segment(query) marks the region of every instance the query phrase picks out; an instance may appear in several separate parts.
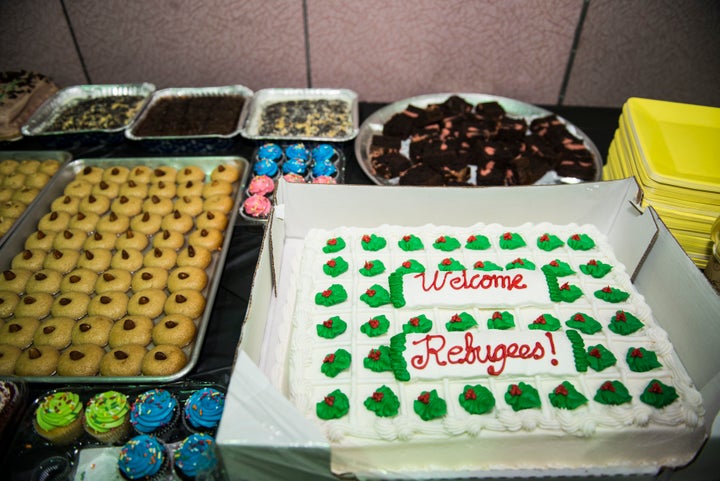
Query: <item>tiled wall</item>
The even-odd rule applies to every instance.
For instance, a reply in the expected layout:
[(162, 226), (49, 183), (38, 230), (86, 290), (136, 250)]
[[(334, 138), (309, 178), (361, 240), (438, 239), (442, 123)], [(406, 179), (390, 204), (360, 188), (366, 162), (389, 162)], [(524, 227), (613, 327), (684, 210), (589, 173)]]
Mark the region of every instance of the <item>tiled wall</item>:
[(692, 103), (720, 106), (720, 33), (720, 3), (715, 0), (369, 0), (25, 0), (0, 2), (0, 70), (28, 69), (44, 72), (62, 86), (90, 83), (152, 82), (159, 88), (174, 86), (203, 86), (242, 84), (254, 90), (269, 87), (340, 87), (354, 89), (364, 101), (391, 101), (432, 92), (478, 92), (511, 97), (534, 103), (619, 107), (632, 95)]

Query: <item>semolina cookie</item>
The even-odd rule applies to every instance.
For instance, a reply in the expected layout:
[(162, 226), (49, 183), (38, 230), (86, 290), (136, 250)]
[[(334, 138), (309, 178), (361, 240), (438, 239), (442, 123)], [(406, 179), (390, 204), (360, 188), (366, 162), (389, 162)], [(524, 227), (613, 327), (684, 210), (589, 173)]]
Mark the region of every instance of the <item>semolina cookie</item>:
[(142, 374), (148, 376), (166, 376), (174, 374), (181, 370), (187, 363), (187, 356), (179, 347), (171, 345), (159, 345), (148, 351), (145, 355), (142, 362)]
[(144, 250), (148, 246), (149, 242), (147, 235), (140, 233), (136, 233), (131, 229), (129, 229), (118, 236), (116, 243), (116, 249), (134, 249), (140, 251)]
[(15, 255), (11, 261), (11, 269), (26, 269), (34, 272), (41, 269), (46, 256), (46, 252), (39, 249), (26, 249)]
[(27, 282), (25, 290), (27, 294), (43, 293), (54, 294), (59, 291), (63, 277), (61, 273), (52, 269), (41, 269), (34, 273)]
[(93, 293), (98, 274), (88, 269), (82, 268), (77, 268), (65, 275), (60, 284), (60, 291), (64, 293), (71, 292), (80, 292), (88, 295)]
[(162, 218), (161, 227), (162, 229), (179, 232), (184, 234), (190, 231), (194, 227), (193, 218), (188, 214), (183, 213), (177, 210), (175, 210)]
[(228, 217), (224, 212), (211, 210), (209, 211), (203, 211), (195, 220), (196, 227), (199, 229), (207, 229), (211, 228), (223, 231), (228, 227)]
[(90, 296), (81, 292), (64, 292), (56, 297), (51, 308), (51, 314), (55, 317), (68, 317), (74, 319), (79, 319), (87, 314), (90, 301)]
[(86, 268), (99, 273), (108, 269), (112, 259), (112, 251), (108, 249), (87, 249), (82, 252), (76, 265), (80, 268)]
[(143, 267), (158, 267), (169, 270), (174, 266), (177, 258), (177, 253), (174, 249), (168, 248), (155, 247), (147, 252), (144, 256), (143, 261)]
[(147, 289), (156, 289), (163, 290), (167, 286), (168, 272), (164, 269), (156, 267), (144, 267), (133, 274), (131, 284), (133, 291), (138, 292)]
[(73, 345), (68, 348), (60, 355), (57, 366), (57, 374), (61, 376), (94, 376), (98, 374), (101, 360), (105, 353), (104, 349), (94, 344), (81, 344), (79, 345)]
[(223, 235), (221, 231), (217, 229), (207, 228), (203, 228), (194, 230), (188, 237), (188, 244), (204, 247), (210, 251), (217, 250), (221, 248), (223, 241)]
[(19, 294), (24, 292), (26, 285), (32, 274), (31, 270), (21, 269), (10, 269), (3, 271), (0, 275), (0, 291), (10, 291)]
[(49, 181), (52, 176), (44, 172), (36, 172), (36, 173), (26, 178), (25, 183), (26, 186), (39, 189), (40, 191)]
[(111, 205), (111, 209), (118, 214), (124, 215), (131, 217), (141, 213), (144, 202), (141, 198), (132, 196), (121, 195), (114, 199)]
[(98, 294), (102, 294), (113, 291), (120, 292), (125, 292), (130, 289), (132, 278), (130, 272), (124, 269), (117, 269), (113, 268), (99, 275), (95, 284), (95, 292)]
[(71, 334), (71, 340), (73, 344), (84, 344), (91, 343), (103, 347), (107, 345), (110, 331), (114, 324), (113, 320), (105, 316), (96, 315), (85, 317), (75, 322)]
[(48, 175), (53, 176), (60, 168), (60, 161), (56, 159), (47, 159), (40, 163), (42, 164), (39, 167), (39, 171)]
[(130, 227), (133, 231), (147, 235), (152, 235), (159, 231), (161, 227), (162, 219), (161, 215), (144, 212), (142, 214), (132, 217), (130, 223)]
[(80, 202), (80, 198), (78, 197), (66, 195), (55, 198), (51, 204), (51, 211), (66, 212), (72, 215), (77, 214)]
[(169, 213), (173, 210), (173, 202), (171, 199), (157, 196), (158, 195), (151, 195), (143, 201), (142, 206), (142, 211), (163, 216)]
[(168, 277), (167, 286), (168, 290), (172, 293), (185, 289), (189, 289), (198, 291), (202, 291), (206, 286), (208, 281), (208, 277), (204, 269), (188, 266), (183, 266), (175, 268)]
[(52, 376), (56, 371), (60, 354), (58, 350), (48, 345), (40, 345), (31, 347), (22, 352), (16, 362), (15, 369), (15, 374), (19, 376)]
[[(12, 196), (15, 191), (12, 189), (7, 188), (3, 188), (1, 185), (1, 180), (0, 182), (0, 202), (6, 202), (11, 200)], [(0, 176), (0, 180), (3, 177), (1, 176)]]
[(15, 172), (5, 177), (2, 184), (4, 187), (16, 190), (22, 187), (24, 185), (27, 175), (19, 172)]
[(18, 165), (16, 170), (21, 173), (28, 175), (35, 174), (38, 170), (40, 166), (40, 161), (36, 159), (23, 159)]
[(176, 181), (178, 184), (185, 183), (189, 181), (200, 182), (204, 182), (206, 175), (204, 171), (198, 166), (194, 165), (190, 165), (182, 168), (178, 170), (176, 177)]
[(179, 249), (185, 244), (185, 236), (181, 233), (177, 231), (163, 230), (154, 235), (152, 241), (152, 246), (159, 248), (169, 248), (175, 250)]
[(117, 251), (113, 255), (111, 262), (111, 268), (116, 269), (124, 269), (130, 272), (134, 272), (143, 267), (143, 255), (138, 249), (126, 249), (124, 248)]
[(103, 177), (104, 169), (100, 167), (96, 166), (91, 166), (87, 165), (83, 169), (76, 173), (75, 179), (80, 180), (86, 181), (92, 184), (96, 184), (100, 182)]
[(49, 232), (60, 232), (68, 227), (71, 215), (67, 212), (59, 211), (51, 211), (44, 215), (38, 222), (38, 230)]
[(0, 344), (8, 344), (23, 349), (29, 346), (32, 342), (33, 337), (36, 330), (40, 324), (40, 320), (33, 318), (26, 317), (22, 318), (15, 318), (8, 321), (0, 327)]
[(130, 224), (130, 217), (116, 213), (112, 211), (101, 216), (96, 225), (96, 230), (105, 233), (110, 233), (119, 234), (127, 230)]
[(7, 344), (0, 344), (0, 376), (8, 376), (14, 374), (15, 365), (22, 352), (18, 347)]
[(85, 180), (79, 179), (75, 179), (68, 183), (65, 188), (63, 193), (66, 195), (77, 197), (82, 199), (90, 195), (92, 190), (93, 184)]
[(4, 217), (0, 216), (0, 237), (1, 237), (8, 233), (14, 224), (16, 220), (15, 218), (8, 217)]
[(110, 331), (108, 343), (111, 348), (132, 344), (143, 346), (147, 346), (151, 342), (152, 338), (153, 321), (148, 316), (142, 315), (128, 315), (115, 322)]
[(162, 345), (164, 344), (173, 345), (181, 348), (191, 343), (195, 337), (197, 329), (193, 320), (186, 316), (178, 314), (164, 316), (154, 327), (152, 333), (152, 340), (155, 345)]
[(107, 196), (103, 195), (95, 195), (91, 193), (91, 194), (86, 197), (82, 198), (79, 205), (79, 210), (86, 212), (91, 212), (96, 214), (101, 215), (105, 214), (110, 208), (111, 201)]
[(189, 180), (182, 183), (178, 183), (178, 185), (176, 193), (178, 197), (189, 196), (202, 196), (203, 188), (204, 185), (202, 181), (197, 181)]
[(130, 197), (137, 197), (141, 199), (145, 199), (148, 195), (148, 190), (149, 188), (147, 182), (141, 182), (130, 179), (128, 181), (120, 185), (119, 194)]
[(73, 319), (62, 317), (52, 317), (43, 320), (38, 328), (35, 332), (33, 339), (34, 345), (49, 345), (59, 350), (61, 350), (71, 344), (72, 335), (72, 331), (76, 323)]
[(212, 180), (203, 186), (202, 196), (205, 200), (214, 196), (221, 195), (229, 196), (232, 194), (233, 188), (231, 183), (226, 181), (218, 180)]
[(175, 183), (177, 175), (177, 169), (171, 166), (163, 165), (165, 166), (160, 166), (153, 169), (150, 180), (151, 183), (156, 184), (160, 182)]
[(140, 165), (132, 168), (126, 181), (126, 182), (133, 181), (137, 183), (142, 183), (146, 184), (149, 183), (152, 175), (152, 169), (146, 166)]
[(80, 250), (87, 238), (88, 232), (80, 229), (68, 227), (68, 228), (58, 233), (53, 242), (53, 248), (60, 250), (66, 249), (75, 250)]
[(215, 195), (205, 198), (203, 205), (203, 209), (207, 211), (219, 211), (228, 214), (233, 210), (234, 204), (234, 200), (228, 195)]
[(11, 200), (25, 204), (26, 206), (30, 204), (36, 198), (39, 193), (39, 189), (32, 187), (24, 186), (16, 191), (11, 198)]
[(7, 318), (11, 316), (14, 312), (15, 308), (19, 302), (19, 296), (17, 293), (10, 291), (4, 290), (0, 292), (0, 318)]
[(203, 212), (203, 201), (202, 197), (198, 196), (183, 196), (175, 200), (174, 209), (182, 213), (190, 215), (191, 217), (195, 217)]
[(203, 269), (207, 268), (210, 264), (212, 260), (212, 255), (208, 249), (204, 247), (191, 244), (179, 252), (176, 262), (177, 266), (191, 266)]
[(111, 250), (115, 248), (116, 242), (118, 238), (115, 234), (105, 233), (100, 232), (96, 231), (89, 236), (88, 237), (83, 245), (83, 249), (106, 249)]
[(11, 200), (5, 202), (0, 205), (0, 216), (12, 218), (16, 219), (24, 212), (27, 206), (25, 203), (17, 201), (11, 199)]
[(199, 318), (204, 311), (206, 300), (204, 296), (198, 291), (185, 289), (175, 292), (169, 295), (165, 303), (164, 311), (167, 315), (178, 314), (184, 315), (192, 319)]
[(77, 250), (63, 249), (62, 250), (53, 248), (46, 257), (43, 264), (43, 268), (48, 269), (53, 269), (64, 274), (76, 268), (78, 259), (80, 254)]
[(5, 159), (0, 162), (0, 175), (7, 175), (11, 174), (16, 171), (20, 163), (18, 160), (12, 159)]
[(119, 195), (119, 191), (120, 187), (118, 183), (112, 182), (107, 182), (102, 179), (99, 183), (94, 185), (91, 192), (92, 195), (97, 195), (104, 196), (110, 199), (115, 199)]
[(123, 377), (133, 377), (141, 374), (142, 361), (147, 351), (144, 346), (135, 344), (128, 344), (114, 348), (110, 351), (105, 353), (100, 363), (100, 373), (102, 376)]
[(159, 181), (156, 183), (151, 184), (148, 190), (148, 196), (156, 196), (164, 198), (171, 199), (175, 197), (177, 189), (175, 182), (165, 181)]
[(83, 212), (79, 211), (79, 212), (71, 217), (69, 222), (68, 227), (72, 229), (77, 229), (88, 234), (95, 230), (97, 224), (100, 218), (98, 214), (90, 212)]
[(146, 289), (134, 293), (127, 304), (127, 312), (131, 315), (143, 315), (153, 319), (162, 314), (167, 296), (163, 290), (157, 289)]
[(236, 165), (232, 164), (221, 164), (214, 168), (210, 175), (210, 180), (218, 180), (225, 181), (231, 183), (236, 182), (240, 177), (240, 170)]
[(120, 319), (128, 313), (128, 297), (125, 292), (114, 291), (110, 291), (97, 295), (91, 299), (87, 309), (87, 313), (92, 316), (97, 315), (101, 315), (114, 320)]
[(37, 292), (39, 293), (27, 294), (21, 297), (20, 301), (16, 307), (15, 314), (18, 317), (32, 317), (38, 319), (42, 319), (48, 316), (53, 303), (53, 296), (47, 293)]
[(130, 169), (124, 166), (114, 166), (105, 168), (102, 176), (102, 180), (119, 184), (126, 182), (130, 173)]

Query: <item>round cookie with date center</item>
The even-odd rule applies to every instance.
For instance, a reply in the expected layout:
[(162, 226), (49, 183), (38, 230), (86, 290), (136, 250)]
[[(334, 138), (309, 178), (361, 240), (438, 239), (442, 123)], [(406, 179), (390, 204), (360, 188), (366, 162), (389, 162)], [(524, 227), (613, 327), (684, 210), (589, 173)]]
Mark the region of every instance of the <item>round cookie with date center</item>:
[(143, 346), (147, 346), (152, 340), (152, 335), (153, 321), (148, 316), (142, 315), (128, 315), (116, 321), (110, 331), (108, 343), (111, 348), (132, 344)]
[(63, 277), (59, 272), (51, 269), (41, 269), (34, 273), (27, 282), (25, 290), (27, 294), (41, 293), (56, 294), (60, 289), (60, 287)]
[(48, 232), (40, 230), (37, 230), (28, 236), (26, 240), (24, 245), (25, 249), (39, 249), (45, 251), (47, 251), (51, 249), (54, 239), (58, 232), (50, 231)]
[(34, 334), (40, 323), (38, 319), (27, 317), (22, 318), (17, 318), (7, 321), (4, 325), (0, 326), (0, 344), (8, 344), (23, 349), (29, 346), (32, 342)]
[(60, 354), (58, 350), (48, 345), (42, 345), (38, 346), (33, 346), (23, 351), (17, 360), (15, 366), (15, 374), (21, 376), (49, 376), (55, 374)]
[(8, 376), (13, 374), (16, 362), (23, 351), (15, 346), (7, 344), (0, 344), (0, 375), (4, 376)]
[(91, 195), (101, 195), (109, 198), (110, 199), (115, 199), (119, 194), (119, 184), (114, 182), (107, 182), (102, 179), (99, 183), (94, 185), (91, 191)]
[(43, 264), (46, 257), (46, 252), (38, 249), (30, 249), (32, 250), (25, 249), (14, 256), (11, 261), (11, 269), (24, 269), (32, 271), (36, 271), (42, 269)]
[(191, 266), (204, 269), (208, 267), (212, 260), (212, 255), (207, 248), (190, 244), (184, 249), (179, 252), (176, 262), (177, 266)]
[(183, 351), (176, 346), (168, 345), (159, 345), (148, 351), (144, 356), (141, 369), (144, 376), (166, 376), (174, 374), (181, 370), (187, 363), (187, 357)]
[[(176, 210), (182, 213), (190, 215), (191, 217), (195, 217), (202, 213), (203, 209), (203, 200), (201, 196), (183, 196), (175, 200), (174, 206)], [(166, 214), (170, 212), (169, 210)]]
[(92, 190), (93, 184), (85, 180), (81, 179), (75, 179), (66, 184), (63, 192), (65, 195), (74, 196), (82, 199), (86, 197), (90, 194)]
[(142, 206), (142, 211), (163, 216), (169, 213), (173, 210), (173, 202), (171, 199), (157, 196), (158, 195), (152, 195), (144, 200)]
[(159, 231), (161, 227), (162, 219), (161, 215), (144, 212), (143, 213), (135, 216), (131, 219), (130, 227), (133, 231), (147, 235), (152, 235)]
[(166, 294), (163, 290), (157, 289), (146, 289), (134, 293), (128, 302), (127, 309), (128, 314), (133, 315), (145, 315), (152, 319), (158, 317), (163, 311), (163, 307), (167, 298)]
[(185, 236), (181, 233), (177, 231), (167, 230), (163, 230), (157, 233), (153, 236), (152, 245), (153, 247), (162, 248), (169, 248), (175, 250), (179, 249), (185, 244)]
[(224, 195), (214, 195), (210, 197), (205, 198), (203, 205), (203, 209), (207, 211), (219, 211), (228, 214), (232, 211), (234, 204), (233, 199), (228, 195)]
[(128, 181), (120, 185), (119, 195), (123, 195), (131, 197), (138, 197), (141, 199), (147, 198), (149, 186), (146, 182), (137, 181), (130, 178)]
[(223, 242), (223, 233), (217, 229), (205, 228), (197, 229), (188, 236), (188, 244), (201, 246), (211, 251), (220, 249)]
[(204, 171), (198, 166), (194, 165), (188, 165), (183, 168), (179, 169), (176, 176), (176, 181), (178, 184), (185, 183), (189, 181), (202, 182), (204, 181), (206, 176)]
[(94, 344), (81, 344), (79, 345), (73, 345), (63, 351), (59, 358), (57, 366), (57, 375), (64, 376), (95, 376), (99, 371), (100, 363), (105, 353), (104, 349)]
[(220, 211), (204, 211), (195, 219), (196, 227), (199, 229), (209, 229), (207, 228), (217, 229), (221, 231), (225, 230), (228, 224), (228, 219), (226, 214)]
[(64, 292), (56, 297), (51, 308), (51, 314), (55, 317), (68, 317), (74, 319), (79, 319), (85, 315), (88, 311), (88, 306), (90, 302), (90, 296), (81, 292)]
[(225, 181), (231, 183), (235, 182), (239, 179), (240, 175), (240, 171), (236, 165), (230, 164), (221, 164), (214, 168), (210, 175), (210, 180), (218, 180)]
[(86, 181), (92, 184), (96, 184), (100, 182), (103, 177), (104, 169), (98, 166), (92, 166), (88, 165), (75, 174), (77, 175), (74, 177), (79, 180)]
[(195, 337), (197, 329), (193, 320), (186, 316), (179, 314), (164, 316), (154, 327), (152, 333), (152, 340), (155, 345), (160, 345), (165, 344), (174, 345), (181, 348), (192, 342)]
[(117, 269), (113, 268), (106, 271), (99, 275), (95, 284), (95, 290), (96, 294), (102, 294), (113, 291), (120, 292), (125, 292), (131, 287), (132, 276), (129, 271), (122, 269)]
[(182, 183), (178, 183), (177, 192), (176, 192), (178, 197), (189, 196), (202, 196), (203, 187), (204, 185), (202, 181), (197, 181), (189, 180)]
[(165, 303), (164, 310), (167, 315), (176, 314), (181, 314), (194, 319), (200, 317), (204, 310), (206, 301), (204, 296), (199, 291), (184, 289), (186, 290), (180, 290), (169, 295)]
[(53, 242), (53, 248), (60, 250), (70, 249), (71, 250), (80, 250), (87, 237), (87, 232), (81, 230), (68, 227), (68, 228), (58, 233)]
[(60, 291), (65, 293), (68, 292), (80, 292), (88, 295), (93, 293), (98, 274), (88, 269), (82, 268), (77, 268), (66, 274), (63, 278), (60, 284)]
[(113, 256), (111, 262), (111, 268), (116, 269), (124, 269), (133, 272), (139, 269), (143, 266), (143, 255), (139, 250), (127, 248), (129, 249), (124, 249), (117, 250)]
[(85, 233), (89, 233), (96, 230), (95, 228), (100, 218), (98, 214), (90, 212), (78, 212), (71, 217), (68, 224), (68, 228), (73, 229), (77, 229)]
[(96, 231), (88, 237), (83, 245), (83, 249), (106, 249), (110, 250), (114, 249), (117, 240), (117, 236), (113, 234), (103, 233)]
[(233, 190), (232, 184), (229, 182), (221, 180), (212, 180), (203, 186), (202, 196), (204, 199), (208, 199), (214, 196), (222, 195), (226, 196), (230, 196)]
[(152, 169), (146, 166), (140, 165), (132, 168), (126, 180), (126, 182), (132, 181), (146, 184), (149, 183), (152, 175)]
[(105, 316), (87, 316), (75, 322), (71, 334), (71, 339), (73, 344), (82, 344), (91, 343), (103, 347), (107, 345), (110, 331), (114, 323), (111, 319)]
[(66, 212), (72, 215), (77, 214), (80, 201), (80, 198), (78, 197), (67, 195), (57, 197), (50, 205), (51, 211)]
[(15, 310), (15, 315), (18, 317), (32, 317), (38, 319), (43, 319), (50, 313), (50, 309), (53, 303), (53, 295), (46, 293), (39, 292), (22, 296)]
[(119, 183), (117, 184), (123, 183), (127, 180), (130, 172), (130, 169), (124, 166), (113, 166), (105, 169), (102, 176), (102, 180), (109, 182)]
[(14, 292), (4, 290), (0, 292), (0, 318), (7, 318), (13, 315), (15, 308), (19, 302), (20, 299), (18, 294)]
[(95, 195), (91, 193), (91, 194), (86, 197), (82, 198), (79, 205), (79, 210), (85, 212), (91, 212), (96, 214), (101, 215), (105, 214), (110, 208), (111, 202), (107, 196), (103, 195)]
[(102, 315), (115, 320), (119, 319), (128, 313), (128, 295), (124, 292), (114, 291), (110, 291), (102, 294), (98, 294), (92, 298), (88, 306), (87, 311), (88, 315)]
[(63, 349), (70, 345), (72, 340), (72, 330), (76, 323), (73, 319), (62, 317), (51, 317), (41, 322), (35, 333), (33, 339), (34, 345), (49, 345), (59, 350)]
[(128, 229), (117, 237), (116, 245), (116, 249), (120, 250), (123, 249), (134, 249), (140, 251), (144, 250), (148, 246), (149, 242), (147, 235), (135, 232), (131, 229)]
[(162, 218), (161, 224), (161, 228), (167, 230), (180, 232), (180, 233), (184, 234), (190, 231), (193, 227), (193, 218), (188, 214), (183, 213), (176, 209)]
[(177, 175), (177, 169), (171, 166), (163, 165), (153, 169), (150, 180), (150, 183), (155, 184), (162, 182), (175, 183)]
[(43, 216), (38, 222), (38, 230), (49, 232), (59, 232), (67, 228), (70, 220), (71, 215), (67, 212), (51, 211)]
[(140, 345), (127, 344), (113, 349), (105, 353), (100, 363), (100, 374), (104, 376), (122, 377), (137, 376), (141, 374), (142, 360), (147, 351), (145, 347)]
[(148, 196), (156, 196), (171, 199), (175, 196), (177, 188), (174, 181), (164, 181), (162, 180), (151, 184), (148, 190)]
[(208, 280), (205, 270), (196, 267), (186, 266), (178, 267), (172, 271), (168, 278), (167, 287), (171, 293), (186, 289), (201, 291), (206, 287)]
[(75, 268), (79, 257), (79, 253), (77, 250), (63, 249), (62, 250), (53, 248), (44, 259), (43, 268), (55, 270), (63, 274), (69, 272)]
[(116, 212), (117, 214), (124, 215), (131, 217), (137, 215), (142, 211), (143, 201), (140, 197), (122, 195), (113, 200), (111, 207), (112, 211)]
[(119, 234), (125, 231), (129, 228), (130, 222), (129, 216), (119, 214), (112, 211), (101, 216), (96, 225), (96, 230), (103, 233), (110, 233)]
[(177, 258), (177, 253), (174, 249), (168, 248), (155, 247), (146, 253), (143, 258), (143, 265), (146, 267), (157, 267), (169, 270), (175, 265)]
[(3, 271), (0, 275), (0, 291), (10, 291), (19, 294), (24, 292), (26, 285), (32, 274), (31, 270), (21, 269), (10, 269)]
[(156, 267), (145, 267), (133, 273), (131, 285), (133, 291), (138, 292), (147, 289), (158, 289), (163, 290), (167, 286), (168, 272), (164, 269)]
[(78, 260), (77, 265), (80, 268), (85, 268), (98, 273), (105, 271), (109, 268), (112, 258), (112, 251), (108, 249), (87, 249), (83, 251)]

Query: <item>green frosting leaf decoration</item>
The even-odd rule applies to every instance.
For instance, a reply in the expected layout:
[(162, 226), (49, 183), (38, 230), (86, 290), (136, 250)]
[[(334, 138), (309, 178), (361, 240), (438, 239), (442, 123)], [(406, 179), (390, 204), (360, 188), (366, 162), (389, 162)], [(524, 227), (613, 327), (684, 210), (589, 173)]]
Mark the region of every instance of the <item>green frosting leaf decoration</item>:
[(333, 339), (338, 336), (345, 332), (347, 328), (347, 323), (338, 316), (334, 316), (316, 325), (316, 328), (318, 336), (327, 339)]
[(399, 411), (400, 402), (396, 394), (387, 385), (382, 385), (373, 392), (364, 402), (365, 407), (369, 410), (374, 412), (379, 417), (393, 417), (397, 415)]
[(495, 311), (487, 322), (488, 329), (492, 329), (505, 330), (510, 329), (515, 327), (514, 316), (510, 312), (506, 311), (501, 312)]
[(438, 265), (438, 271), (459, 271), (466, 270), (464, 266), (460, 262), (455, 259), (451, 258), (444, 258)]
[(455, 238), (451, 236), (439, 236), (435, 241), (432, 246), (436, 249), (446, 252), (452, 251), (458, 249), (461, 245), (459, 241)]
[(565, 302), (572, 303), (583, 295), (582, 290), (576, 286), (568, 283), (559, 284), (556, 276), (547, 263), (541, 269), (545, 276), (549, 292), (550, 298), (553, 302)]
[(448, 331), (465, 331), (473, 327), (477, 326), (477, 323), (473, 316), (466, 312), (462, 312), (458, 314), (454, 314), (451, 318), (450, 321), (445, 324)]
[(405, 261), (397, 268), (395, 272), (402, 274), (415, 273), (420, 273), (425, 272), (425, 268), (422, 264), (417, 261), (413, 259), (410, 259)]
[(542, 314), (531, 323), (527, 327), (532, 330), (555, 331), (559, 330), (561, 326), (560, 320), (550, 314)]
[(620, 335), (629, 335), (641, 329), (644, 325), (637, 317), (630, 313), (619, 309), (611, 319), (611, 321), (608, 327), (614, 333)]
[(595, 243), (593, 239), (586, 234), (573, 234), (567, 241), (568, 246), (573, 250), (586, 251), (591, 249), (595, 247)]
[(365, 293), (360, 296), (361, 300), (371, 307), (378, 307), (387, 304), (391, 303), (390, 297), (390, 293), (382, 286), (378, 284), (375, 284), (368, 289), (367, 289)]
[(612, 303), (617, 303), (625, 301), (629, 297), (629, 293), (623, 291), (619, 289), (608, 286), (604, 287), (604, 288), (597, 290), (594, 294), (596, 298)]
[(560, 409), (573, 410), (588, 402), (588, 399), (581, 393), (568, 381), (563, 381), (548, 395), (552, 406)]
[(414, 402), (414, 410), (424, 421), (428, 421), (440, 418), (446, 415), (447, 411), (447, 405), (446, 401), (438, 396), (437, 391), (434, 389), (430, 391), (423, 391)]
[(424, 249), (424, 246), (422, 242), (417, 236), (412, 234), (403, 236), (399, 242), (398, 240), (398, 245), (402, 250), (407, 252), (411, 251), (415, 251)]
[(563, 246), (564, 242), (558, 237), (555, 235), (546, 233), (537, 238), (537, 244), (538, 248), (548, 252), (556, 249)]
[(390, 297), (392, 305), (396, 308), (400, 308), (405, 306), (406, 302), (404, 295), (404, 291), (403, 274), (395, 270), (388, 278), (388, 286), (390, 290)]
[(489, 249), (491, 245), (489, 239), (483, 235), (478, 234), (476, 235), (470, 235), (466, 241), (465, 248), (472, 250), (484, 250)]
[(571, 268), (569, 264), (565, 262), (558, 259), (555, 259), (548, 263), (543, 269), (547, 268), (551, 272), (557, 277), (562, 277), (570, 275), (576, 272)]
[(599, 372), (611, 366), (615, 365), (617, 361), (613, 353), (600, 344), (588, 347), (586, 360), (588, 364), (595, 371)]
[(600, 387), (593, 398), (596, 402), (607, 405), (620, 405), (629, 402), (632, 398), (627, 389), (620, 381), (605, 381)]
[(322, 249), (324, 253), (334, 253), (338, 252), (346, 247), (346, 244), (343, 238), (339, 237), (335, 237), (327, 240), (325, 245)]
[(631, 348), (628, 349), (626, 357), (626, 361), (631, 371), (636, 372), (646, 372), (663, 366), (657, 359), (657, 356), (655, 352), (646, 349), (642, 347), (638, 348)]
[(346, 415), (349, 410), (349, 401), (347, 396), (340, 389), (336, 389), (323, 398), (324, 399), (316, 404), (316, 413), (319, 418), (324, 420), (337, 419)]
[(340, 256), (329, 260), (323, 265), (323, 270), (325, 274), (332, 277), (336, 277), (346, 272), (349, 267), (347, 262)]
[(516, 258), (505, 266), (506, 270), (516, 269), (520, 269), (535, 270), (536, 268), (535, 264), (529, 260), (525, 258)]
[(322, 305), (328, 307), (344, 302), (348, 297), (347, 293), (342, 285), (338, 284), (334, 284), (322, 292), (316, 293), (315, 302), (318, 305)]
[(361, 325), (360, 330), (365, 334), (370, 337), (376, 337), (385, 334), (388, 330), (390, 325), (389, 321), (385, 315), (379, 315), (369, 320), (365, 323)]
[(586, 372), (588, 368), (587, 358), (583, 339), (577, 331), (571, 329), (565, 332), (571, 344), (576, 370), (579, 372)]
[(378, 259), (374, 259), (376, 260), (366, 261), (363, 267), (359, 271), (360, 274), (366, 277), (370, 277), (378, 275), (384, 272), (386, 268), (383, 262)]
[(473, 269), (483, 271), (502, 271), (504, 268), (490, 261), (483, 261), (479, 260), (473, 264)]
[(540, 408), (541, 403), (538, 391), (532, 386), (524, 382), (520, 382), (517, 384), (511, 384), (508, 388), (505, 394), (505, 400), (512, 408), (515, 412), (522, 410), (536, 408)]
[(679, 397), (674, 387), (667, 385), (656, 379), (652, 379), (640, 396), (641, 401), (656, 408), (660, 409), (674, 402)]
[(506, 232), (500, 236), (499, 243), (500, 247), (505, 250), (511, 250), (519, 248), (524, 247), (526, 244), (524, 240), (520, 235), (516, 233)]
[(402, 332), (391, 337), (389, 352), (391, 369), (396, 380), (401, 381), (410, 381), (410, 374), (407, 368), (407, 362), (404, 356), (404, 352), (406, 349), (406, 335)]
[(478, 415), (484, 414), (492, 410), (495, 405), (495, 399), (491, 391), (482, 385), (477, 384), (475, 385), (465, 385), (463, 391), (458, 397), (459, 403), (468, 413)]
[(387, 241), (383, 238), (373, 234), (369, 235), (363, 235), (361, 242), (362, 248), (367, 251), (377, 251), (382, 249), (386, 247)]
[(340, 348), (324, 357), (321, 367), (321, 372), (325, 374), (326, 376), (334, 378), (341, 372), (349, 368), (351, 361), (351, 355), (347, 350)]
[(412, 317), (403, 326), (403, 333), (407, 334), (410, 333), (426, 333), (430, 331), (432, 327), (432, 321), (423, 314)]
[(389, 346), (382, 345), (375, 349), (371, 349), (368, 354), (363, 360), (364, 367), (373, 371), (376, 372), (392, 371), (390, 348)]
[(594, 259), (589, 261), (585, 264), (579, 266), (580, 270), (585, 274), (597, 279), (601, 278), (611, 271), (613, 267), (609, 264), (604, 263), (600, 261)]
[(569, 327), (578, 330), (585, 334), (590, 335), (601, 330), (602, 326), (599, 322), (592, 317), (586, 314), (578, 312), (573, 315), (565, 324)]

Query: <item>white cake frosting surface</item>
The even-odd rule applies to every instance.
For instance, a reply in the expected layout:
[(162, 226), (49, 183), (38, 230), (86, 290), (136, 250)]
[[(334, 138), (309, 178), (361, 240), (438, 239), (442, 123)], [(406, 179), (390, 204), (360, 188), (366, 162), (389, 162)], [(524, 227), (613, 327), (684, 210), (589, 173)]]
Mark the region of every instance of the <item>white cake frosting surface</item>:
[[(592, 469), (679, 466), (691, 461), (705, 439), (703, 400), (641, 294), (637, 291), (604, 235), (593, 225), (526, 224), (518, 226), (479, 224), (463, 227), (430, 225), (415, 227), (385, 225), (369, 228), (342, 227), (331, 231), (311, 229), (296, 260), (285, 315), (291, 329), (287, 346), (280, 346), (287, 365), (287, 396), (302, 414), (318, 423), (330, 442), (333, 472), (422, 477), (433, 472), (473, 473), (482, 470)], [(494, 401), (476, 412), (469, 408), (483, 392)], [(422, 242), (422, 249), (409, 251), (400, 248), (412, 237)], [(395, 398), (396, 411), (368, 408)], [(550, 239), (558, 245), (551, 250), (540, 249), (538, 239)], [(607, 273), (585, 273), (588, 265), (606, 267)], [(339, 372), (323, 371), (337, 361)], [(330, 239), (336, 252), (323, 252)], [(470, 247), (480, 237), (487, 245)], [(374, 370), (380, 359), (392, 362)], [(337, 318), (347, 325), (339, 332)], [(340, 358), (350, 363), (342, 369)]]

